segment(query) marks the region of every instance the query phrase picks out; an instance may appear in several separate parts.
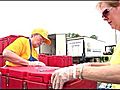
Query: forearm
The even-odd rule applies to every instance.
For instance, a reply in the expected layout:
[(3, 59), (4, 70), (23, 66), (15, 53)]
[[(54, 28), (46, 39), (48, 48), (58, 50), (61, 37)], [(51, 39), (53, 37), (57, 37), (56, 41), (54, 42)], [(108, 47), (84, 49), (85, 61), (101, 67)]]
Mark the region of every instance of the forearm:
[(90, 80), (99, 81), (113, 83), (120, 84), (120, 68), (119, 70), (120, 66), (120, 65), (109, 65), (111, 66), (106, 66), (96, 67), (84, 66), (82, 74), (83, 78), (86, 79)]
[(30, 63), (28, 61), (20, 57), (20, 56), (9, 50), (5, 50), (7, 51), (4, 51), (3, 55), (6, 59), (7, 60), (13, 63), (23, 65), (28, 65)]
[(24, 60), (12, 59), (14, 58), (10, 59), (12, 58), (4, 58), (5, 60), (18, 65), (27, 66), (28, 65), (28, 61)]
[(96, 62), (97, 63), (93, 62), (95, 63), (90, 63), (92, 67), (93, 66), (105, 66), (110, 65), (110, 62), (106, 62), (102, 63)]

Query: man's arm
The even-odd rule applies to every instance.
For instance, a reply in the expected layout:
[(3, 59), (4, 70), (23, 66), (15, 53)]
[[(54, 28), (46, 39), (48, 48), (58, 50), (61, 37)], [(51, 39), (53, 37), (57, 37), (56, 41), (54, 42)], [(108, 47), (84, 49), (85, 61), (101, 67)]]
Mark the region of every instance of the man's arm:
[(113, 83), (120, 84), (120, 65), (110, 65), (106, 66), (96, 67), (85, 66), (83, 69), (82, 75), (84, 79), (86, 79), (98, 81), (108, 82), (111, 83), (109, 82)]
[(20, 57), (20, 56), (9, 50), (5, 49), (3, 52), (3, 55), (5, 59), (13, 63), (21, 65), (29, 65), (29, 61), (26, 60)]
[[(82, 79), (86, 79), (90, 80), (99, 81), (107, 83), (107, 82), (111, 83), (120, 84), (120, 66), (119, 64), (115, 65), (108, 65), (110, 64), (103, 66), (91, 66), (82, 64), (78, 64), (78, 65), (66, 67), (56, 70), (54, 70), (56, 71), (52, 73), (51, 79), (52, 87), (55, 89), (62, 89), (63, 86), (65, 82), (66, 82), (73, 79), (77, 78)], [(102, 64), (104, 64), (103, 62)]]
[(83, 63), (87, 66), (105, 66), (110, 65), (110, 62), (106, 62), (102, 63), (98, 62), (91, 62), (89, 63)]
[(9, 50), (5, 49), (3, 52), (3, 55), (6, 60), (11, 62), (15, 64), (26, 66), (46, 66), (43, 62), (37, 61), (32, 62), (28, 61), (25, 59), (20, 57), (20, 56), (13, 52)]

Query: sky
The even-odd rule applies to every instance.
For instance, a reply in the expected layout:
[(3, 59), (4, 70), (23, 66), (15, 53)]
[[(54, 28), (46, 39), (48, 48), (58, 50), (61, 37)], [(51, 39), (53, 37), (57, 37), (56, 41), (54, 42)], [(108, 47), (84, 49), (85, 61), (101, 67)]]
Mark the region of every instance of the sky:
[[(97, 36), (99, 40), (105, 41), (107, 45), (114, 44), (115, 44), (115, 30), (112, 30), (108, 23), (102, 20), (101, 14), (96, 8), (96, 3), (97, 5), (98, 1), (0, 1), (0, 37), (3, 37), (9, 35), (21, 35), (30, 36), (32, 30), (39, 27), (43, 28), (47, 30), (49, 34), (69, 33), (77, 33), (81, 35), (82, 36), (88, 36), (95, 35)], [(117, 39), (119, 39), (120, 34), (117, 30)]]

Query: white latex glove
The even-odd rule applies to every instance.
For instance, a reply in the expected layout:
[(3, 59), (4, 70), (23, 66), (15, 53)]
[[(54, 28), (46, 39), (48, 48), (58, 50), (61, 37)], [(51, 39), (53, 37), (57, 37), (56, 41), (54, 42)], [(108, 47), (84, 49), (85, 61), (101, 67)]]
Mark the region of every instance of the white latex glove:
[[(52, 87), (53, 89), (62, 89), (65, 82), (66, 82), (73, 79), (76, 79), (77, 78), (76, 75), (79, 75), (79, 72), (78, 73), (76, 72), (76, 69), (78, 70), (80, 68), (81, 65), (69, 66), (69, 67), (60, 68), (60, 69), (56, 70), (52, 73), (52, 76), (51, 76), (51, 83), (52, 83)], [(77, 74), (76, 74), (77, 73)]]
[(43, 62), (37, 61), (29, 61), (29, 66), (46, 66)]

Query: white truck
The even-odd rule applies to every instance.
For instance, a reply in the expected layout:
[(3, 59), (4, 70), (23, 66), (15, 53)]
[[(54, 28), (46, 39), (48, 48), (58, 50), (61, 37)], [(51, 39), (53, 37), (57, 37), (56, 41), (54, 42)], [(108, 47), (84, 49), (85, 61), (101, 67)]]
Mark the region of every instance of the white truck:
[(104, 55), (103, 54), (103, 53), (105, 49), (105, 42), (100, 40), (93, 39), (88, 37), (79, 37), (75, 38), (68, 38), (67, 41), (67, 55), (69, 55), (73, 57), (75, 62), (75, 60), (79, 61), (78, 63), (80, 63), (80, 61), (84, 62), (90, 62), (90, 60), (96, 60), (97, 57), (97, 59), (99, 58)]

